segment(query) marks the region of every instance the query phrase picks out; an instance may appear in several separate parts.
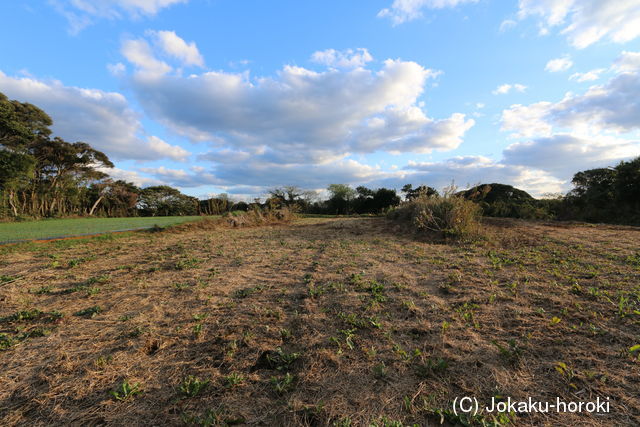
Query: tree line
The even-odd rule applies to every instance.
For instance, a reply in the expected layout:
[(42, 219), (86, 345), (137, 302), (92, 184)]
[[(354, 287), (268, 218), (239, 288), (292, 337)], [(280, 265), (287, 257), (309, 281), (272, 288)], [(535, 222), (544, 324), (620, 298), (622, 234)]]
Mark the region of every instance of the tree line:
[[(165, 185), (140, 188), (132, 183), (111, 178), (106, 171), (114, 166), (106, 154), (95, 149), (85, 142), (69, 142), (51, 134), (52, 118), (35, 105), (9, 99), (0, 92), (0, 218), (36, 218), (74, 216), (93, 216), (116, 217), (141, 216), (217, 215), (232, 211), (244, 211), (255, 208), (289, 208), (302, 213), (321, 214), (380, 214), (408, 199), (439, 197), (439, 192), (430, 186), (406, 184), (399, 193), (394, 189), (382, 188), (372, 189), (362, 186), (354, 188), (343, 184), (328, 185), (326, 199), (320, 201), (316, 193), (293, 186), (285, 186), (270, 190), (264, 201), (257, 199), (251, 202), (235, 201), (225, 194), (203, 200), (183, 194), (177, 189)], [(533, 219), (572, 219), (596, 222), (610, 222), (640, 224), (640, 157), (630, 161), (624, 161), (613, 167), (594, 169), (578, 172), (573, 177), (574, 188), (567, 195), (539, 200), (512, 186), (496, 183), (479, 185), (455, 194), (480, 204), (484, 215)]]

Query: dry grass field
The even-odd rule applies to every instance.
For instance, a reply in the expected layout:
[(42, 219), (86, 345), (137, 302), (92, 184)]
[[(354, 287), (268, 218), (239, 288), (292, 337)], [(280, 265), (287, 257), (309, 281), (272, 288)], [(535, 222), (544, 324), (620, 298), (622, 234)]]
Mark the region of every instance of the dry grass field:
[[(461, 243), (412, 234), (381, 218), (308, 219), (281, 226), (228, 229), (198, 223), (161, 231), (0, 247), (0, 425), (334, 425), (338, 426), (477, 425), (640, 425), (640, 350), (632, 349), (640, 343), (640, 228), (485, 219), (486, 236), (477, 242)], [(492, 398), (581, 401), (610, 398), (609, 414), (453, 414), (453, 399), (471, 395), (488, 404)]]

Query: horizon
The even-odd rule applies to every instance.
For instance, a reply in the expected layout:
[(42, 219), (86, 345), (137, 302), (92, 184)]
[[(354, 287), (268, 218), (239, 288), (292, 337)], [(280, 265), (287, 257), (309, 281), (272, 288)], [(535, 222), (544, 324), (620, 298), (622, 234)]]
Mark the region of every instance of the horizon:
[(640, 109), (636, 101), (640, 92), (640, 3), (636, 1), (600, 2), (596, 1), (526, 0), (509, 3), (490, 0), (378, 0), (361, 4), (338, 2), (236, 2), (184, 0), (111, 0), (96, 6), (82, 0), (26, 1), (0, 4), (0, 14), (5, 17), (1, 42), (0, 91), (10, 98), (37, 105), (53, 118), (53, 133), (71, 142), (84, 141), (107, 154), (117, 167), (106, 173), (142, 186), (169, 185), (200, 199), (225, 192), (234, 200), (250, 200), (277, 186), (294, 185), (306, 190), (322, 191), (331, 183), (400, 189), (404, 184), (427, 185), (439, 190), (453, 181), (462, 188), (492, 182), (512, 185), (536, 196), (570, 191), (574, 172), (613, 165), (640, 155)]

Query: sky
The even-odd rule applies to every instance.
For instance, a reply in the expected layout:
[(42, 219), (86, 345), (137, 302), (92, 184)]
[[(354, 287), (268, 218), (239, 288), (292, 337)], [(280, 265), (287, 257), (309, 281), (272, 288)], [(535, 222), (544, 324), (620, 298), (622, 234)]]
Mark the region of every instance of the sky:
[(106, 153), (115, 164), (109, 175), (144, 186), (168, 184), (198, 198), (225, 193), (238, 200), (263, 196), (271, 189), (288, 184), (319, 192), (332, 183), (398, 188), (407, 183), (442, 188), (453, 183), (458, 189), (492, 181), (513, 185), (538, 197), (570, 191), (572, 175), (580, 170), (611, 166), (640, 154), (640, 0), (297, 0), (16, 0), (0, 2), (0, 91), (12, 99), (36, 104), (52, 116), (54, 134), (70, 142), (83, 141)]

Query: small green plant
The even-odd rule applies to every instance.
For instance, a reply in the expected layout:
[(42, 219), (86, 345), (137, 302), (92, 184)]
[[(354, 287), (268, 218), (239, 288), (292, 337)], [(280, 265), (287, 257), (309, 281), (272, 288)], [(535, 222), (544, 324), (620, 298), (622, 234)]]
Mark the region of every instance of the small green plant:
[(447, 321), (443, 321), (441, 325), (441, 332), (443, 336), (444, 336), (446, 332), (449, 328), (451, 325), (451, 323)]
[(175, 289), (179, 291), (187, 289), (192, 286), (190, 283), (183, 282), (185, 283), (174, 283), (173, 286)]
[(210, 382), (209, 380), (202, 380), (197, 377), (193, 376), (187, 376), (182, 382), (180, 386), (180, 391), (182, 395), (189, 398), (194, 397), (201, 393), (208, 386)]
[(267, 355), (267, 359), (270, 365), (276, 369), (280, 371), (285, 371), (289, 369), (291, 364), (299, 358), (300, 354), (298, 353), (287, 353), (283, 351), (281, 347), (278, 347), (275, 352), (275, 354), (271, 354)]
[(461, 315), (461, 316), (466, 323), (473, 326), (474, 328), (478, 329), (479, 325), (475, 319), (474, 315), (476, 310), (479, 306), (473, 303), (466, 302), (457, 306), (454, 310)]
[(105, 274), (101, 275), (89, 278), (85, 283), (86, 286), (90, 286), (96, 284), (100, 284), (108, 282), (110, 279), (109, 275)]
[(283, 328), (280, 331), (281, 340), (286, 341), (292, 338), (292, 333), (290, 330)]
[(87, 296), (94, 296), (101, 292), (101, 288), (97, 287), (91, 287), (86, 290), (87, 294)]
[(239, 385), (244, 381), (244, 377), (241, 375), (237, 373), (230, 373), (232, 374), (225, 376), (226, 387), (231, 388), (235, 387)]
[(52, 292), (53, 288), (53, 287), (49, 285), (47, 286), (43, 286), (39, 288), (32, 290), (32, 293), (39, 295), (48, 294)]
[(373, 369), (373, 374), (376, 378), (381, 379), (382, 379), (386, 378), (388, 374), (387, 372), (387, 368), (383, 361), (381, 363), (374, 366)]
[(0, 275), (0, 284), (3, 284), (11, 282), (17, 279), (17, 277), (8, 275)]
[(563, 362), (557, 362), (555, 368), (556, 370), (562, 377), (569, 386), (574, 389), (577, 389), (577, 386), (573, 382), (575, 376), (575, 372), (568, 365)]
[(193, 257), (189, 258), (187, 258), (179, 260), (174, 264), (174, 268), (177, 270), (183, 270), (195, 268), (204, 261), (201, 261), (203, 260)]
[(630, 347), (629, 352), (632, 356), (636, 356), (639, 361), (640, 359), (640, 344)]
[(417, 365), (416, 370), (419, 375), (424, 378), (427, 378), (434, 374), (442, 373), (447, 370), (449, 365), (447, 360), (440, 357), (433, 359), (429, 358), (423, 363)]
[(506, 360), (511, 363), (519, 361), (522, 355), (522, 348), (518, 344), (515, 339), (509, 339), (507, 342), (507, 346), (504, 346), (497, 342), (498, 341), (492, 340), (491, 342), (498, 350), (502, 358)]
[(202, 332), (203, 328), (203, 324), (202, 323), (198, 323), (193, 327), (192, 331), (194, 335), (195, 338), (198, 338)]
[(356, 328), (353, 329), (349, 329), (341, 330), (337, 331), (343, 335), (344, 335), (344, 339), (345, 343), (350, 350), (354, 349), (353, 337), (355, 337)]
[(94, 363), (98, 368), (103, 368), (109, 364), (111, 363), (112, 359), (113, 359), (111, 355), (106, 355), (108, 356), (99, 356)]
[(5, 350), (16, 344), (17, 341), (12, 338), (12, 337), (5, 333), (0, 333), (0, 350)]
[(139, 387), (139, 383), (129, 384), (128, 380), (124, 380), (120, 386), (115, 390), (110, 391), (110, 393), (116, 400), (120, 401), (124, 401), (134, 397), (142, 392)]
[(4, 317), (0, 318), (0, 322), (12, 322), (29, 321), (39, 319), (44, 313), (36, 308), (32, 310), (25, 310), (17, 312), (9, 316)]
[(284, 376), (279, 378), (277, 377), (272, 377), (271, 382), (276, 392), (283, 394), (293, 389), (294, 385), (295, 377), (287, 372)]
[(96, 316), (98, 314), (102, 312), (102, 310), (100, 306), (94, 306), (79, 311), (73, 314), (76, 315), (74, 316), (92, 318)]
[(373, 301), (377, 303), (381, 303), (385, 302), (387, 298), (384, 294), (385, 289), (384, 285), (375, 281), (371, 281), (369, 284), (369, 290), (371, 294)]

